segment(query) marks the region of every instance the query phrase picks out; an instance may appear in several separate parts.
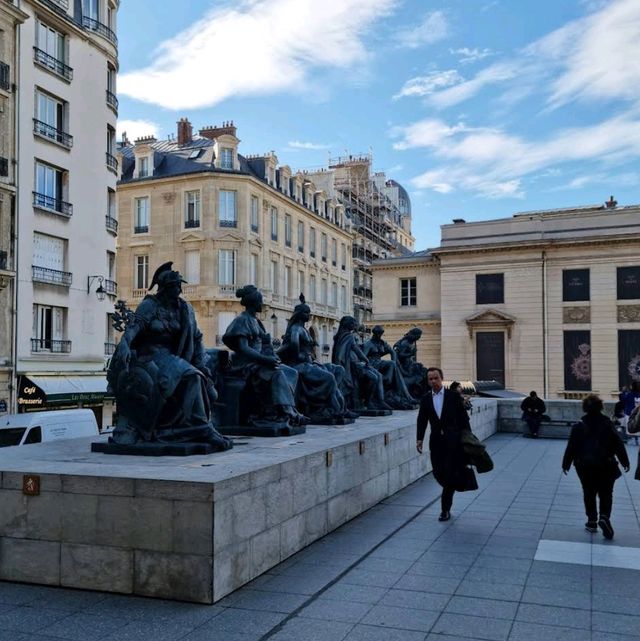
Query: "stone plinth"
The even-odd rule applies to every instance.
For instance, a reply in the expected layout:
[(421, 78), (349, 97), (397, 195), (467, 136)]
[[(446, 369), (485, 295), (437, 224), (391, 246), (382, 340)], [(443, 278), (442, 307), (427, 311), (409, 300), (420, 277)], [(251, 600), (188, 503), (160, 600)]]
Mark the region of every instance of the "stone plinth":
[[(0, 579), (210, 603), (216, 601), (430, 471), (429, 457), (415, 453), (415, 410), (381, 418), (358, 419), (354, 424), (341, 427), (308, 427), (306, 434), (285, 438), (239, 438), (233, 450), (210, 455), (162, 458), (109, 455), (90, 452), (91, 438), (0, 450)], [(471, 425), (482, 440), (496, 431), (496, 401), (475, 399)], [(23, 493), (24, 475), (39, 476), (39, 495), (29, 496)]]

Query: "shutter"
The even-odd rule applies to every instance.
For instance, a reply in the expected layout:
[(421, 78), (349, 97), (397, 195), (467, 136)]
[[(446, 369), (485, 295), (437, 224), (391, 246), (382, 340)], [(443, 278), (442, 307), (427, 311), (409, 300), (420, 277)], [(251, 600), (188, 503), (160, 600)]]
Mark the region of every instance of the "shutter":
[(189, 284), (197, 285), (200, 281), (200, 251), (187, 251), (185, 254), (185, 265), (186, 279)]
[(62, 340), (64, 335), (64, 309), (59, 307), (53, 307), (53, 329), (52, 336), (53, 340)]

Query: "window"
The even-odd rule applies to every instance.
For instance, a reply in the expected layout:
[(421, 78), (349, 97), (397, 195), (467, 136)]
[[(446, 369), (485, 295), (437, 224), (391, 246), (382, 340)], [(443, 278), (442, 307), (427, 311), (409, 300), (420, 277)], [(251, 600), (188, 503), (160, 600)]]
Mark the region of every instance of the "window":
[(323, 262), (327, 262), (327, 236), (325, 233), (321, 233), (321, 258)]
[(218, 314), (218, 336), (221, 337), (225, 334), (229, 326), (236, 316), (236, 312), (220, 311)]
[(328, 290), (328, 285), (327, 280), (323, 278), (322, 280), (321, 278), (321, 289), (320, 293), (321, 301), (320, 299), (321, 304), (325, 305), (327, 304)]
[(305, 292), (305, 272), (299, 269), (298, 274), (298, 294), (302, 293), (303, 295)]
[(347, 253), (346, 244), (342, 243), (341, 246), (341, 270), (346, 271), (347, 257)]
[(315, 228), (312, 227), (310, 228), (309, 241), (310, 257), (315, 258), (316, 254), (316, 232)]
[(285, 244), (287, 247), (291, 247), (292, 241), (292, 220), (291, 215), (285, 213)]
[(200, 227), (200, 190), (188, 191), (185, 194), (185, 228), (195, 228)]
[(107, 278), (111, 280), (115, 279), (116, 256), (114, 251), (107, 251)]
[(116, 149), (116, 133), (114, 128), (110, 126), (107, 126), (107, 153), (114, 156)]
[(311, 274), (309, 284), (309, 300), (312, 302), (317, 302), (316, 276)]
[(276, 207), (271, 207), (271, 238), (274, 242), (278, 240), (278, 213)]
[(496, 274), (476, 274), (476, 304), (495, 304), (504, 302), (504, 274), (500, 273)]
[(66, 36), (42, 22), (38, 22), (37, 26), (36, 43), (37, 48), (36, 55), (37, 62), (70, 79), (70, 74), (64, 72), (70, 72), (70, 69), (65, 69), (67, 60)]
[[(36, 192), (52, 200), (56, 201), (60, 199), (62, 195), (63, 172), (49, 165), (36, 161)], [(51, 204), (49, 207), (54, 208)]]
[(348, 310), (347, 303), (347, 288), (344, 284), (341, 287), (341, 302), (340, 307), (343, 312), (345, 312)]
[(250, 218), (251, 230), (255, 232), (259, 232), (259, 199), (255, 196), (251, 196), (250, 214)]
[(619, 387), (620, 391), (624, 386), (630, 387), (632, 382), (640, 382), (640, 330), (618, 330), (618, 357), (619, 379)]
[(567, 302), (580, 301), (590, 301), (590, 269), (568, 269), (563, 271), (563, 301)]
[(274, 294), (278, 294), (278, 265), (277, 261), (271, 261), (270, 283), (271, 289)]
[(114, 220), (116, 219), (116, 194), (115, 190), (108, 188), (107, 193), (107, 215)]
[(82, 6), (83, 10), (83, 16), (91, 19), (96, 21), (100, 21), (99, 2), (101, 0), (83, 0)]
[(337, 241), (336, 239), (332, 239), (332, 247), (331, 252), (332, 262), (332, 266), (337, 266)]
[(298, 247), (298, 251), (300, 252), (304, 252), (304, 224), (301, 220), (298, 223), (297, 239)]
[(250, 265), (249, 274), (250, 278), (249, 283), (259, 287), (258, 259), (258, 255), (254, 254), (250, 254)]
[(224, 169), (233, 169), (233, 149), (229, 148), (222, 148), (220, 158), (220, 167)]
[(148, 289), (149, 283), (149, 255), (140, 255), (135, 257), (135, 274), (134, 289)]
[(144, 156), (137, 159), (138, 165), (138, 178), (149, 177), (149, 157)]
[(64, 338), (65, 324), (65, 308), (37, 304), (33, 306), (33, 330), (32, 351), (41, 351), (64, 352), (69, 351), (65, 344)]
[(34, 282), (44, 283), (62, 286), (70, 286), (72, 282), (72, 274), (65, 271), (65, 259), (67, 247), (67, 240), (35, 232), (33, 237), (32, 258), (32, 278)]
[(237, 227), (236, 195), (235, 191), (220, 190), (219, 195), (219, 219), (221, 227)]
[(36, 109), (34, 125), (34, 132), (38, 135), (57, 142), (67, 147), (71, 147), (72, 143), (72, 137), (66, 131), (66, 123), (67, 103), (48, 94), (38, 89), (36, 92)]
[(219, 252), (219, 285), (235, 285), (236, 279), (236, 252), (233, 250), (220, 249)]
[(34, 444), (42, 442), (41, 426), (34, 426), (28, 432), (23, 444)]
[(401, 306), (417, 306), (417, 289), (416, 278), (400, 279), (401, 291)]
[(332, 307), (337, 307), (338, 299), (338, 287), (337, 283), (333, 282), (331, 284), (331, 297), (329, 303)]
[(200, 283), (200, 250), (189, 250), (185, 252), (185, 279), (188, 284), (196, 285)]
[(617, 267), (617, 296), (618, 300), (640, 299), (640, 267), (634, 266), (629, 267)]
[(134, 233), (147, 233), (149, 230), (149, 197), (134, 198)]
[(290, 297), (291, 297), (291, 289), (293, 284), (292, 281), (292, 268), (289, 266), (285, 266), (284, 275), (284, 295)]
[(111, 64), (107, 64), (107, 84), (108, 100), (113, 106), (117, 107), (116, 90), (116, 70)]

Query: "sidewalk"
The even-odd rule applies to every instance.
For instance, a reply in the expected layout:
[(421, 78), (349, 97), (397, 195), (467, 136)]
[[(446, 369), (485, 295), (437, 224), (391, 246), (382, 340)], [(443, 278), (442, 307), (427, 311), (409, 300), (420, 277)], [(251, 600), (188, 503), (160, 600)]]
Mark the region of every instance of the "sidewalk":
[[(480, 491), (455, 496), (451, 522), (439, 523), (439, 487), (430, 475), (332, 533), (213, 606), (205, 606), (0, 582), (0, 641), (178, 641), (455, 641), (475, 639), (506, 641), (640, 641), (640, 482), (633, 480), (633, 470), (616, 483), (612, 523), (617, 534), (612, 542), (585, 532), (580, 487), (573, 469), (566, 478), (559, 468), (565, 441), (525, 439), (502, 433), (486, 442), (497, 466), (492, 473), (478, 476)], [(628, 444), (633, 467), (638, 448)]]

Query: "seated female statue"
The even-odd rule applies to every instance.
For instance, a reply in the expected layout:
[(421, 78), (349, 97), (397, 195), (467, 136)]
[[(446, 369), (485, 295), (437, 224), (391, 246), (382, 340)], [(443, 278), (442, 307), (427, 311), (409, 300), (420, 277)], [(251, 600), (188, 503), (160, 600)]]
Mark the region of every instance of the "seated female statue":
[(256, 315), (262, 311), (263, 299), (261, 292), (254, 285), (248, 285), (237, 290), (236, 294), (245, 310), (232, 321), (222, 338), (224, 344), (234, 352), (231, 359), (231, 374), (245, 379), (247, 383), (245, 399), (250, 405), (246, 422), (257, 427), (292, 426), (303, 426), (309, 421), (295, 409), (295, 391), (299, 375), (295, 369), (283, 364), (278, 356), (274, 354), (271, 338)]
[(124, 332), (111, 361), (106, 375), (117, 402), (118, 420), (111, 440), (118, 444), (129, 445), (141, 442), (201, 442), (213, 445), (220, 450), (230, 449), (232, 442), (215, 431), (212, 419), (212, 405), (217, 396), (210, 379), (210, 373), (205, 365), (201, 334), (191, 305), (180, 297), (183, 280), (179, 272), (171, 270), (172, 262), (164, 264), (155, 272), (150, 289), (157, 285), (157, 293), (146, 295), (134, 313), (120, 305), (125, 314), (117, 316), (119, 325)]
[(412, 397), (419, 399), (428, 391), (427, 380), (427, 368), (417, 361), (417, 341), (422, 337), (422, 329), (415, 327), (406, 333), (404, 337), (394, 344), (394, 350), (396, 354), (398, 365), (402, 374), (408, 390)]

